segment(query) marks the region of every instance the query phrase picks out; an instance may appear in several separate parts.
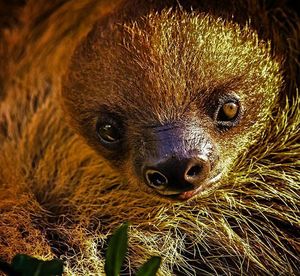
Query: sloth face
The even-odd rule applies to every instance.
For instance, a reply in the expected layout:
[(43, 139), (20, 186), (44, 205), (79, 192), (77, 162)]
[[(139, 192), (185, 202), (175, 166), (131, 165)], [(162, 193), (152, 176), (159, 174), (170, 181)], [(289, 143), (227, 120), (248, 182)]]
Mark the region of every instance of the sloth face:
[[(226, 137), (225, 133), (239, 124), (243, 113), (243, 109), (238, 96), (230, 94), (226, 94), (214, 99), (208, 98), (205, 103), (200, 103), (205, 106), (203, 111), (198, 115), (188, 109), (180, 119), (163, 123), (159, 121), (140, 124), (137, 118), (134, 123), (127, 120), (126, 116), (101, 109), (96, 122), (95, 131), (98, 137), (98, 144), (110, 153), (125, 154), (131, 149), (129, 158), (133, 172), (140, 182), (146, 185), (159, 195), (171, 198), (184, 200), (189, 198), (221, 179), (225, 169), (224, 162), (221, 157), (216, 135), (222, 135)], [(107, 157), (117, 162), (124, 156), (120, 155), (116, 157)], [(193, 103), (189, 105), (193, 110)], [(223, 166), (219, 163), (221, 158)]]
[(132, 184), (148, 192), (174, 200), (187, 200), (208, 189), (225, 178), (238, 158), (258, 136), (268, 118), (272, 104), (281, 87), (281, 78), (278, 64), (271, 56), (267, 44), (259, 41), (256, 34), (247, 27), (243, 29), (232, 23), (226, 23), (221, 20), (202, 15), (166, 11), (159, 14), (152, 14), (131, 24), (113, 24), (109, 26), (96, 26), (75, 52), (70, 67), (63, 84), (62, 94), (65, 109), (73, 126), (87, 141), (102, 156)]

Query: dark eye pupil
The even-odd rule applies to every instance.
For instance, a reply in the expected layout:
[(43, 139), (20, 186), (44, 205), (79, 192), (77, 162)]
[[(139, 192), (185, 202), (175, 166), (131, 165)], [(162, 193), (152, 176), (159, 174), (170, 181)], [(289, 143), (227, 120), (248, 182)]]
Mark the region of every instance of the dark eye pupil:
[(110, 124), (106, 124), (99, 126), (98, 130), (98, 134), (103, 141), (110, 143), (115, 142), (120, 139), (120, 134), (117, 128), (113, 126)]

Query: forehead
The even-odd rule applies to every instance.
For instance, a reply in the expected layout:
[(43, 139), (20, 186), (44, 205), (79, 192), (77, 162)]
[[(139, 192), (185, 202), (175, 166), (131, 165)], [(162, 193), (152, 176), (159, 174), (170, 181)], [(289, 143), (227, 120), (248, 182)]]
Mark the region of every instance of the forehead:
[[(150, 114), (163, 114), (167, 117), (173, 116), (189, 108), (189, 104), (196, 99), (200, 104), (213, 94), (232, 93), (237, 94), (242, 100), (252, 96), (255, 90), (255, 95), (269, 96), (274, 94), (278, 86), (279, 79), (278, 75), (279, 65), (271, 58), (269, 48), (267, 44), (258, 40), (257, 35), (247, 27), (241, 29), (238, 25), (204, 15), (188, 14), (184, 12), (165, 11), (151, 14), (134, 23), (116, 24), (109, 30), (95, 30), (79, 52), (79, 57), (76, 61), (78, 70), (84, 75), (79, 78), (86, 90), (87, 99), (97, 99), (109, 107), (118, 106), (121, 111), (125, 106), (127, 111), (131, 109), (137, 114), (149, 116), (149, 107), (156, 111)], [(88, 56), (82, 52), (89, 52)]]

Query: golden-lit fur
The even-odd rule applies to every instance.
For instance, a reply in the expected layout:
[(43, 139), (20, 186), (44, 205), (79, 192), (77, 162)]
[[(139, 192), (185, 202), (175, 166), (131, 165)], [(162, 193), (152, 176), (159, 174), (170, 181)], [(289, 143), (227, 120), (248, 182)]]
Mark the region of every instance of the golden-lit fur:
[[(299, 84), (297, 59), (299, 55), (299, 18), (283, 6), (271, 9), (253, 1), (226, 1), (228, 8), (223, 11), (213, 8), (216, 3), (198, 5), (195, 1), (185, 1), (184, 6), (170, 9), (172, 2), (153, 1), (133, 11), (134, 1), (122, 5), (118, 2), (85, 0), (40, 4), (30, 0), (22, 9), (16, 9), (18, 24), (1, 29), (2, 45), (0, 49), (1, 70), (0, 136), (0, 258), (9, 262), (16, 253), (25, 253), (45, 259), (59, 257), (66, 261), (66, 275), (94, 275), (103, 270), (105, 242), (113, 230), (124, 221), (131, 221), (127, 270), (134, 270), (151, 255), (162, 255), (161, 275), (223, 274), (299, 274), (300, 236), (299, 192), (300, 174), (300, 144), (299, 140), (300, 104), (296, 88)], [(212, 133), (213, 139), (219, 142), (226, 173), (217, 185), (187, 202), (172, 202), (152, 194), (132, 173), (131, 157), (136, 149), (133, 144), (142, 126), (147, 123), (168, 121), (180, 118), (190, 99), (190, 93), (212, 89), (212, 85), (236, 91), (245, 103), (245, 120), (233, 130), (219, 135)], [(93, 132), (97, 107), (104, 104), (128, 115), (131, 129), (130, 153), (120, 161), (111, 159), (106, 151), (97, 144)], [(62, 78), (75, 47), (99, 18), (97, 25), (75, 52), (66, 75)], [(276, 18), (284, 18), (288, 28), (279, 24)], [(191, 12), (188, 7), (193, 3), (200, 11)], [(230, 22), (232, 10), (239, 25)], [(196, 113), (196, 107), (189, 106), (191, 113)], [(193, 53), (202, 57), (192, 60)], [(199, 34), (206, 33), (202, 43)], [(192, 83), (184, 83), (182, 79), (189, 79)], [(177, 48), (182, 42), (187, 47)], [(86, 144), (85, 138), (95, 151)], [(127, 95), (120, 91), (131, 91)]]
[[(62, 98), (72, 124), (91, 145), (126, 174), (129, 181), (136, 184), (140, 189), (145, 187), (136, 179), (132, 164), (137, 152), (146, 157), (148, 153), (147, 142), (148, 137), (144, 138), (145, 129), (150, 126), (169, 124), (175, 122), (186, 126), (193, 132), (193, 124), (200, 124), (215, 142), (220, 158), (219, 162), (224, 172), (230, 167), (238, 155), (253, 143), (268, 119), (275, 100), (283, 85), (278, 63), (270, 58), (269, 45), (258, 40), (257, 36), (246, 26), (243, 30), (236, 24), (229, 23), (200, 14), (169, 10), (156, 14), (152, 13), (134, 24), (129, 23), (124, 26), (115, 23), (111, 28), (96, 26), (89, 36), (75, 52), (63, 83)], [(117, 160), (100, 144), (95, 129), (96, 121), (103, 108), (109, 112), (114, 113), (125, 120), (127, 129), (125, 157), (118, 153)], [(206, 113), (214, 112), (213, 98), (222, 97), (225, 92), (237, 94), (244, 108), (242, 121), (235, 127), (228, 131), (216, 132), (215, 127), (207, 118)], [(185, 145), (185, 150), (193, 150), (194, 137), (190, 134)]]

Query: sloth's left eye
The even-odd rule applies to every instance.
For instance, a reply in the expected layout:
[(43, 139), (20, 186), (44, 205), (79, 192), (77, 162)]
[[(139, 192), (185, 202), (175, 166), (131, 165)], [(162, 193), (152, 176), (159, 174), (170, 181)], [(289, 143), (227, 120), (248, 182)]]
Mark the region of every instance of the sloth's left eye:
[(101, 143), (105, 145), (112, 145), (118, 143), (122, 138), (122, 128), (120, 123), (116, 120), (110, 118), (108, 119), (103, 119), (99, 118), (97, 121), (96, 126), (96, 131)]
[(234, 99), (225, 99), (219, 102), (214, 118), (219, 129), (225, 129), (225, 130), (234, 126), (239, 122), (241, 115), (241, 109), (240, 104), (238, 100), (233, 98)]
[(236, 118), (238, 114), (239, 110), (239, 105), (235, 102), (230, 101), (232, 102), (227, 102), (222, 105), (218, 113), (217, 120), (220, 121), (230, 121)]

